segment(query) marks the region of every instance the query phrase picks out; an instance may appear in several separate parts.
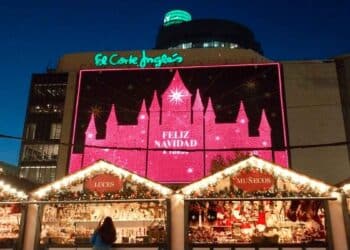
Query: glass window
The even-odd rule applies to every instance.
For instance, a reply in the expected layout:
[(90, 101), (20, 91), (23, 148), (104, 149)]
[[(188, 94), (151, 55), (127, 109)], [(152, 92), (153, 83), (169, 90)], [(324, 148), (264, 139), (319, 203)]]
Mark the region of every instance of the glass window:
[(50, 139), (60, 139), (62, 124), (60, 123), (53, 123), (51, 124), (50, 135)]
[(36, 183), (46, 183), (54, 181), (55, 179), (56, 166), (23, 166), (22, 168), (21, 166), (20, 177), (24, 178)]
[(42, 104), (34, 105), (30, 106), (30, 108), (29, 109), (31, 113), (44, 113), (42, 114), (51, 113), (62, 113), (62, 105), (56, 104), (51, 104), (49, 103), (44, 105)]
[(23, 161), (52, 161), (57, 160), (59, 145), (57, 144), (34, 144), (32, 145), (25, 145), (24, 148), (22, 158)]
[(238, 45), (233, 43), (230, 43), (230, 47), (231, 49), (238, 48)]
[(32, 140), (35, 139), (36, 128), (36, 124), (34, 123), (30, 123), (28, 124), (27, 125), (26, 130), (26, 134), (25, 138), (28, 140)]
[(34, 96), (39, 97), (52, 97), (57, 98), (64, 97), (67, 84), (65, 83), (61, 84), (35, 84), (33, 87)]

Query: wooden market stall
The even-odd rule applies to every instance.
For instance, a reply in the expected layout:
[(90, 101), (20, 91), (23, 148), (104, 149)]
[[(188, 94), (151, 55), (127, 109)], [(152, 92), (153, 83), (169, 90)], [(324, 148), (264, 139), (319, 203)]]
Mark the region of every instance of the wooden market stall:
[(347, 250), (346, 238), (339, 193), (335, 192), (336, 188), (293, 171), (252, 156), (234, 165), (180, 189), (176, 193), (184, 199), (184, 216), (183, 232), (184, 238), (183, 243), (186, 250), (194, 249), (207, 250), (217, 249), (234, 250), (242, 249), (249, 250), (263, 249), (276, 250), (317, 250), (334, 249)]
[(350, 249), (350, 178), (347, 179), (341, 183), (340, 188), (341, 191), (343, 195), (343, 202), (344, 218), (345, 226), (347, 234), (348, 246)]
[(114, 249), (145, 249), (150, 250), (167, 249), (170, 244), (169, 195), (174, 191), (165, 187), (104, 161), (99, 161), (86, 168), (36, 190), (30, 194), (31, 201), (28, 219), (26, 224), (25, 249), (91, 249), (90, 237), (100, 221), (107, 216), (112, 217), (117, 230), (117, 239), (114, 245)]
[[(23, 224), (26, 212), (26, 208), (25, 203), (27, 199), (26, 191), (21, 191), (26, 188), (21, 184), (19, 179), (11, 176), (0, 175), (0, 249), (21, 249), (22, 245), (23, 233)], [(27, 188), (31, 188), (33, 186), (28, 185)]]

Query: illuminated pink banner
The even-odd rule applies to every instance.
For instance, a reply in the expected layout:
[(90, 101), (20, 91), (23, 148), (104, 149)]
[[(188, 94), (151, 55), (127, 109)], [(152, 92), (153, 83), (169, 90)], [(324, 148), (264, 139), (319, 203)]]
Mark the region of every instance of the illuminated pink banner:
[[(91, 114), (85, 132), (84, 146), (81, 152), (72, 152), (69, 171), (74, 172), (100, 159), (105, 160), (136, 173), (162, 183), (185, 183), (195, 181), (209, 174), (212, 160), (219, 155), (225, 158), (231, 157), (235, 151), (248, 152), (268, 160), (274, 161), (280, 165), (287, 166), (288, 162), (287, 151), (282, 150), (276, 151), (271, 150), (273, 145), (272, 141), (271, 128), (264, 109), (259, 112), (259, 116), (256, 120), (258, 135), (250, 136), (249, 131), (249, 120), (243, 102), (238, 100), (239, 106), (235, 121), (231, 122), (218, 122), (212, 98), (208, 96), (206, 105), (202, 102), (201, 91), (197, 88), (190, 92), (180, 75), (179, 71), (175, 70), (167, 87), (162, 91), (155, 90), (149, 104), (144, 99), (138, 112), (136, 124), (122, 124), (118, 118), (118, 106), (114, 104), (110, 106), (106, 120), (101, 126), (105, 132), (104, 136), (98, 135), (96, 112)], [(285, 144), (285, 138), (281, 139)]]

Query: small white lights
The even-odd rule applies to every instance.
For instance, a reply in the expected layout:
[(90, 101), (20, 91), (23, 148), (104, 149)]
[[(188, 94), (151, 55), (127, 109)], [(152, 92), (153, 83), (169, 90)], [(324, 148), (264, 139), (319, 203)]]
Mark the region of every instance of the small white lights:
[(0, 180), (0, 192), (3, 193), (4, 193), (4, 195), (12, 196), (16, 199), (21, 200), (27, 199), (27, 195), (22, 191), (18, 190), (17, 189), (13, 187), (9, 184), (2, 180)]
[(244, 124), (246, 123), (246, 120), (243, 118), (242, 117), (239, 121), (239, 123)]
[[(279, 166), (263, 160), (258, 158), (252, 155), (251, 157), (223, 170), (218, 172), (211, 176), (205, 178), (197, 182), (191, 184), (178, 191), (183, 193), (185, 195), (190, 195), (194, 192), (201, 192), (208, 189), (209, 186), (214, 186), (220, 181), (229, 176), (232, 176), (242, 170), (246, 168), (255, 168), (261, 171), (266, 171), (277, 179), (286, 180), (289, 184), (290, 191), (296, 189), (300, 184), (300, 188), (308, 187), (314, 192), (321, 196), (330, 195), (329, 192), (331, 191), (332, 187), (322, 182), (314, 180), (303, 175), (295, 172), (291, 170), (283, 168)], [(350, 185), (347, 187), (350, 192)]]
[(58, 191), (64, 187), (68, 187), (73, 184), (77, 184), (84, 181), (86, 179), (99, 174), (108, 173), (124, 178), (130, 176), (132, 180), (145, 185), (149, 188), (153, 189), (165, 196), (169, 195), (173, 192), (172, 190), (159, 184), (155, 183), (116, 166), (103, 161), (97, 161), (92, 165), (73, 174), (65, 177), (52, 183), (41, 188), (32, 193), (36, 198), (41, 199), (45, 197), (49, 192), (54, 191)]

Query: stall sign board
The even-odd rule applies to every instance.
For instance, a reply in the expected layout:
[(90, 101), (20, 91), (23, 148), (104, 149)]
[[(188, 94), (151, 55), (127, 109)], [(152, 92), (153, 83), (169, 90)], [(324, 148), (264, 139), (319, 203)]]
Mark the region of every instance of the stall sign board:
[(267, 190), (271, 188), (273, 186), (274, 182), (274, 177), (271, 175), (265, 172), (261, 172), (258, 170), (250, 170), (248, 171), (242, 171), (235, 176), (232, 177), (232, 181), (233, 185), (243, 190), (244, 191), (250, 192), (262, 190)]
[(107, 174), (100, 174), (102, 175), (98, 175), (86, 180), (84, 184), (84, 188), (92, 192), (105, 193), (112, 192), (114, 193), (119, 191), (122, 187), (122, 181), (119, 177)]

